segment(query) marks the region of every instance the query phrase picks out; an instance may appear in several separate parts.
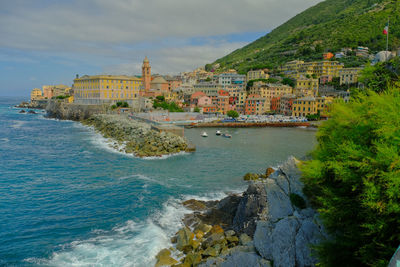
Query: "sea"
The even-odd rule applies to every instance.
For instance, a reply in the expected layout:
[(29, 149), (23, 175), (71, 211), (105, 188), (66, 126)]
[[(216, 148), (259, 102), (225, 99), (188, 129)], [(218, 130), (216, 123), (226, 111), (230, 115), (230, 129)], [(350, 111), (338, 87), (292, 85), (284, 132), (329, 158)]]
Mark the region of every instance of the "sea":
[[(220, 199), (231, 193), (241, 193), (248, 185), (241, 177), (248, 172), (264, 173), (267, 167), (275, 167), (282, 163), (291, 155), (302, 158), (316, 145), (315, 130), (299, 128), (267, 128), (219, 129), (232, 135), (231, 139), (215, 135), (215, 129), (185, 129), (185, 137), (198, 147), (195, 153), (186, 153), (160, 158), (137, 158), (110, 148), (109, 141), (93, 130), (77, 122), (48, 119), (43, 111), (36, 110), (37, 114), (19, 113), (20, 109), (13, 107), (25, 98), (1, 97), (0, 102), (0, 266), (154, 266), (155, 256), (161, 249), (171, 246), (170, 239), (182, 225), (181, 218), (190, 211), (183, 207), (182, 201), (189, 199), (213, 200)], [(209, 138), (200, 137), (204, 130), (208, 132)]]

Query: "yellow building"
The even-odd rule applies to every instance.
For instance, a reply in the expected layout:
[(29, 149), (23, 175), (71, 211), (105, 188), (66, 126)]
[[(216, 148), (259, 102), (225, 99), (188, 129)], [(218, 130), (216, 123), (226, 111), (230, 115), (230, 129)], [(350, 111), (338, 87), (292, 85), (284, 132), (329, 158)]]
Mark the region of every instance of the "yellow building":
[(358, 82), (358, 76), (362, 68), (344, 68), (339, 71), (340, 83), (340, 85), (347, 84), (354, 84)]
[(257, 82), (254, 82), (248, 93), (250, 95), (258, 95), (262, 98), (266, 98), (265, 105), (265, 111), (269, 111), (270, 109), (270, 105), (272, 98), (280, 97), (281, 96), (287, 94), (292, 94), (293, 90), (293, 88), (287, 85), (277, 84), (273, 84), (265, 83), (261, 81)]
[(258, 79), (268, 79), (269, 77), (269, 75), (262, 70), (251, 70), (250, 72), (249, 70), (246, 77), (247, 81)]
[(321, 76), (326, 76), (339, 77), (339, 70), (343, 68), (343, 64), (336, 61), (331, 61), (326, 60), (322, 61), (309, 62), (297, 61), (292, 61), (285, 64), (281, 67), (281, 70), (285, 76), (292, 78), (298, 78), (302, 75), (305, 76), (309, 75), (318, 78)]
[(295, 87), (293, 91), (294, 94), (298, 96), (316, 96), (318, 95), (319, 83), (318, 79), (308, 78), (305, 77), (301, 75), (300, 77), (295, 80)]
[(318, 112), (322, 115), (326, 115), (326, 113), (329, 109), (330, 104), (334, 101), (332, 97), (317, 97), (307, 96), (305, 97), (299, 98), (293, 101), (293, 105), (292, 116), (301, 117), (305, 117), (308, 115), (317, 114)]
[(136, 77), (120, 75), (121, 76), (109, 75), (102, 75), (90, 76), (86, 75), (79, 78), (74, 79), (73, 89), (74, 93), (74, 102), (82, 104), (93, 104), (114, 103), (118, 101), (125, 101), (132, 106), (133, 105), (138, 105), (139, 91), (142, 86), (142, 80)]
[(31, 101), (37, 100), (44, 99), (41, 89), (38, 88), (34, 88), (31, 92)]

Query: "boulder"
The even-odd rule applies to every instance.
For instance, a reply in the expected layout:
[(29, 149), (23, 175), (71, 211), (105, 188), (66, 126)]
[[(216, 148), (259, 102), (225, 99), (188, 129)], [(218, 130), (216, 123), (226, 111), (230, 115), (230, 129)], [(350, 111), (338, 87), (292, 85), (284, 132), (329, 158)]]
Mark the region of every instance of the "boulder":
[(192, 199), (185, 201), (182, 203), (185, 207), (194, 211), (202, 211), (208, 208), (204, 202), (205, 201), (194, 200), (196, 199)]
[(259, 179), (259, 175), (255, 173), (246, 173), (243, 178), (243, 179), (247, 181), (251, 181)]
[(280, 219), (288, 216), (293, 214), (293, 208), (289, 197), (281, 188), (274, 179), (267, 178), (265, 187), (267, 198), (268, 215), (267, 216), (269, 221), (275, 222)]
[(177, 244), (176, 246), (178, 250), (182, 251), (186, 249), (186, 247), (191, 246), (193, 241), (194, 235), (190, 230), (189, 228), (185, 227), (181, 229), (180, 229), (177, 234)]
[(240, 242), (240, 244), (245, 245), (252, 241), (251, 236), (250, 238), (247, 234), (243, 233), (244, 234), (241, 234), (239, 238)]
[(215, 225), (211, 228), (210, 232), (211, 234), (220, 233), (224, 233), (224, 230), (220, 227), (222, 226), (216, 225)]
[(179, 262), (177, 261), (171, 257), (171, 253), (170, 250), (166, 249), (163, 249), (158, 253), (156, 257), (157, 261), (155, 265), (155, 267), (164, 266), (171, 266)]
[(270, 167), (266, 169), (265, 177), (266, 175), (267, 179), (270, 175), (271, 174), (275, 172), (275, 169), (274, 169)]
[(299, 227), (299, 223), (295, 217), (289, 217), (281, 220), (274, 225), (268, 221), (262, 221), (258, 222), (256, 231), (254, 235), (254, 244), (256, 249), (262, 257), (269, 260), (273, 260), (274, 266), (281, 267), (291, 267), (296, 265), (296, 257), (295, 240), (297, 231)]
[(266, 219), (267, 205), (267, 198), (266, 194), (265, 187), (262, 183), (252, 183), (244, 193), (237, 208), (235, 216), (233, 220), (233, 228), (236, 232), (241, 233), (245, 233), (250, 236), (253, 236), (256, 226), (256, 221), (263, 219)]

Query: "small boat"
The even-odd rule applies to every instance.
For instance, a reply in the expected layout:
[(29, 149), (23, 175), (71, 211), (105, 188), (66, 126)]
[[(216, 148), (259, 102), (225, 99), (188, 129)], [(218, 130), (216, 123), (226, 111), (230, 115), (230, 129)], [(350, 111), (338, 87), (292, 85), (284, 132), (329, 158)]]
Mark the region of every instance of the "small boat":
[(208, 137), (208, 134), (205, 132), (204, 132), (200, 135), (203, 137)]
[(223, 137), (227, 138), (231, 138), (233, 137), (229, 134), (226, 133), (222, 135)]
[(218, 136), (222, 134), (220, 130), (217, 130), (216, 133), (217, 137)]

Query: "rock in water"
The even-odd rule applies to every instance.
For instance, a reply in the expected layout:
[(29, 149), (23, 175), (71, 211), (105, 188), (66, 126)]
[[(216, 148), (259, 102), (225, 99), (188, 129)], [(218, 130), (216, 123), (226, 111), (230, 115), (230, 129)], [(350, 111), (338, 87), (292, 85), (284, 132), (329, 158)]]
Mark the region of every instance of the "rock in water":
[(166, 266), (171, 266), (179, 262), (177, 261), (171, 257), (171, 253), (169, 249), (163, 249), (158, 253), (156, 257), (157, 261), (155, 265), (155, 267)]
[(176, 244), (177, 249), (183, 251), (188, 247), (192, 245), (192, 240), (193, 242), (194, 235), (190, 230), (189, 228), (185, 227), (178, 231), (177, 236), (177, 246)]

